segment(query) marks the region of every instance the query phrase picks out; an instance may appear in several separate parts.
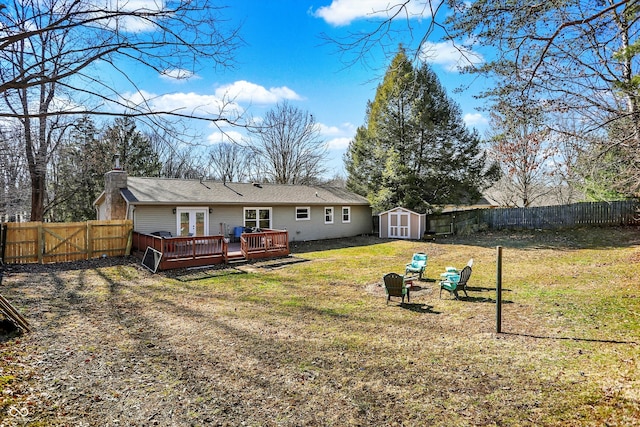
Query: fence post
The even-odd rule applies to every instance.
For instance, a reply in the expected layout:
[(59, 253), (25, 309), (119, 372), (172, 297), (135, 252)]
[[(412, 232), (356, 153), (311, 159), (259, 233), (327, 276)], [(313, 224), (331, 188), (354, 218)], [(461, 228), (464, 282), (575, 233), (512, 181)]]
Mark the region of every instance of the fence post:
[(497, 246), (497, 259), (496, 282), (496, 332), (501, 334), (501, 328), (502, 296), (502, 246)]
[(0, 265), (4, 265), (5, 254), (6, 240), (7, 228), (7, 224), (5, 223), (0, 223)]
[(37, 261), (39, 264), (43, 264), (43, 258), (45, 251), (45, 239), (43, 223), (42, 222), (38, 222), (37, 229), (37, 241), (38, 246)]
[(86, 234), (87, 254), (87, 260), (92, 259), (93, 257), (93, 237), (94, 239), (93, 233), (93, 229), (92, 224), (90, 221), (86, 221), (86, 230), (87, 236)]

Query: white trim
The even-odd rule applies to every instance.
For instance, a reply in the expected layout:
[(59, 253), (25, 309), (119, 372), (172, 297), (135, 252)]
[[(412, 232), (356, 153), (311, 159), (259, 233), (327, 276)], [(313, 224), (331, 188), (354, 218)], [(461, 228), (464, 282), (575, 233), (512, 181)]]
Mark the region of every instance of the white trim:
[[(341, 222), (344, 223), (350, 223), (351, 221), (351, 207), (349, 206), (342, 206), (341, 211)], [(345, 222), (344, 215), (344, 211), (347, 210), (348, 219)]]
[[(331, 206), (332, 207), (324, 207), (324, 223), (327, 224), (333, 224), (334, 222), (335, 209)], [(330, 221), (327, 220), (328, 212), (326, 211), (330, 210)]]
[(394, 211), (398, 211), (398, 210), (418, 215), (423, 215), (419, 213), (402, 207), (396, 207), (383, 212), (379, 212), (378, 216), (390, 213)]
[[(310, 206), (296, 206), (295, 209), (295, 220), (298, 221), (307, 221), (311, 219), (311, 210)], [(298, 210), (304, 210), (302, 209), (306, 210), (307, 216), (306, 218), (299, 218), (298, 215)]]
[(260, 221), (259, 212), (262, 210), (269, 210), (269, 226), (266, 228), (271, 229), (272, 227), (273, 215), (273, 211), (272, 207), (243, 207), (243, 227), (249, 227), (246, 223), (247, 220), (246, 215), (247, 210), (256, 210), (256, 220), (255, 220), (257, 228), (265, 228), (260, 226)]
[[(405, 210), (400, 210), (396, 212), (388, 212), (388, 238), (411, 239), (411, 211)], [(403, 216), (407, 218), (407, 225), (402, 227), (402, 220)], [(392, 225), (392, 216), (397, 218), (396, 225)]]
[(195, 220), (195, 216), (199, 213), (203, 213), (204, 222), (203, 225), (203, 235), (209, 235), (209, 210), (207, 207), (197, 206), (177, 206), (176, 209), (176, 230), (178, 236), (182, 236), (181, 223), (180, 218), (182, 213), (189, 213), (189, 229), (186, 235), (196, 236), (197, 224)]

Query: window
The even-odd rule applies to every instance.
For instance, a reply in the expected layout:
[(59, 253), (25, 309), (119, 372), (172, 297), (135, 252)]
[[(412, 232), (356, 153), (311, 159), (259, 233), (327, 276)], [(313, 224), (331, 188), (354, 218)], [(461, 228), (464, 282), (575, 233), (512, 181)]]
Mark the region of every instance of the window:
[(244, 226), (250, 228), (271, 229), (271, 208), (244, 208)]
[(342, 207), (342, 222), (345, 223), (350, 223), (350, 207)]
[(333, 207), (325, 207), (325, 224), (332, 224), (333, 222), (333, 218), (334, 212)]
[(310, 207), (296, 207), (296, 221), (303, 220), (310, 220)]

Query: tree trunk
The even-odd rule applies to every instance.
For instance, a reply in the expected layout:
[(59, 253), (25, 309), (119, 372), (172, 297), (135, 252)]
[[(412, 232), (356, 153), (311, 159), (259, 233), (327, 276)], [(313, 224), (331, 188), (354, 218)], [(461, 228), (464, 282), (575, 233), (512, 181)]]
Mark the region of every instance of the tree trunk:
[(37, 172), (31, 174), (31, 212), (30, 221), (43, 221), (44, 217), (45, 188), (46, 178), (45, 173), (41, 173)]

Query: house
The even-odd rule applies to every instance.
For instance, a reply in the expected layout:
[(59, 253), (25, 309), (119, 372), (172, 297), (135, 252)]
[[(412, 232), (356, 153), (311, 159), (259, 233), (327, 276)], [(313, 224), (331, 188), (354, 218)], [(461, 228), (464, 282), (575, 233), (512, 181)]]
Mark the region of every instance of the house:
[(372, 233), (372, 211), (367, 199), (341, 188), (333, 188), (320, 186), (217, 182), (201, 180), (129, 177), (124, 170), (115, 169), (105, 174), (105, 190), (94, 203), (97, 211), (97, 219), (132, 219), (135, 232), (146, 234), (169, 232), (173, 236), (197, 236), (222, 235), (229, 239), (238, 238), (241, 230), (256, 229), (287, 230), (289, 241), (301, 241), (348, 237)]
[(378, 215), (379, 219), (379, 237), (384, 238), (411, 239), (417, 240), (422, 238), (426, 230), (426, 214), (420, 214), (402, 207), (397, 207), (390, 210), (383, 212)]

